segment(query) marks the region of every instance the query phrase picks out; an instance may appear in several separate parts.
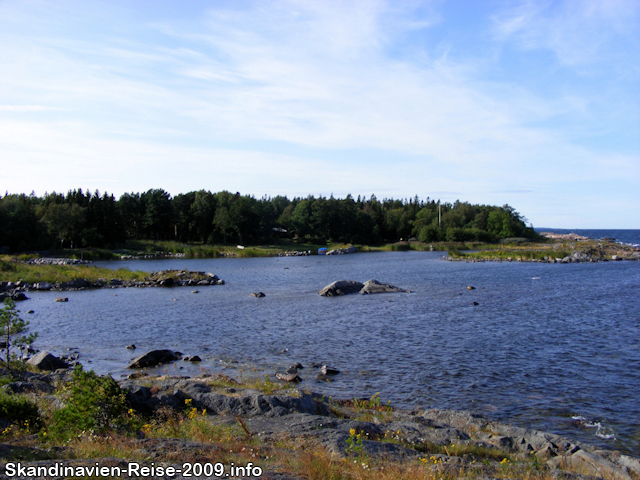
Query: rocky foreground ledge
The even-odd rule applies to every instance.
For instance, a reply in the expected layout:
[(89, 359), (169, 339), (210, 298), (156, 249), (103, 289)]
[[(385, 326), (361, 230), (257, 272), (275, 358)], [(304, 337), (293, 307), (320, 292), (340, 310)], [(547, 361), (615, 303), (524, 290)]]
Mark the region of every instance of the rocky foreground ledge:
[[(632, 480), (640, 478), (639, 459), (613, 451), (599, 450), (557, 435), (497, 423), (468, 412), (432, 409), (398, 410), (383, 404), (377, 395), (370, 399), (336, 400), (269, 381), (244, 383), (220, 374), (204, 374), (194, 378), (166, 376), (154, 377), (136, 375), (118, 382), (132, 410), (147, 418), (175, 418), (176, 433), (183, 422), (197, 421), (204, 432), (214, 432), (208, 440), (158, 437), (150, 425), (143, 426), (135, 438), (118, 439), (119, 451), (130, 451), (129, 456), (112, 453), (107, 457), (79, 458), (72, 444), (47, 449), (37, 446), (22, 446), (16, 441), (0, 444), (0, 479), (6, 478), (4, 465), (19, 458), (27, 466), (50, 465), (54, 458), (64, 458), (67, 465), (124, 465), (133, 460), (147, 464), (180, 466), (184, 461), (252, 463), (261, 467), (263, 479), (294, 480), (308, 478), (329, 478), (315, 470), (323, 461), (332, 468), (344, 468), (344, 476), (331, 478), (542, 478)], [(52, 399), (53, 392), (71, 379), (70, 370), (61, 369), (51, 373), (21, 372), (19, 380), (2, 386), (5, 391)], [(222, 441), (223, 432), (232, 432), (232, 443)], [(186, 477), (179, 475), (155, 477), (180, 479)], [(53, 409), (61, 400), (48, 400)], [(393, 472), (415, 472), (407, 475)]]

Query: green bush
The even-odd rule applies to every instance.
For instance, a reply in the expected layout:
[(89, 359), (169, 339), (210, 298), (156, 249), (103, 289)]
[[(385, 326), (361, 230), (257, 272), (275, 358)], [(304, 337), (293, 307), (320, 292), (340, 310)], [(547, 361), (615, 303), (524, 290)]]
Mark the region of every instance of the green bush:
[(112, 429), (130, 426), (131, 421), (124, 392), (110, 376), (99, 377), (94, 371), (84, 371), (80, 365), (74, 370), (72, 382), (61, 392), (65, 406), (53, 413), (53, 424), (50, 430), (53, 438), (69, 438), (82, 432), (91, 432), (95, 433), (104, 432)]
[(26, 398), (21, 396), (7, 394), (3, 392), (0, 395), (0, 418), (7, 420), (11, 423), (32, 431), (39, 428), (42, 423), (37, 406)]
[(1, 260), (0, 261), (0, 271), (3, 272), (13, 272), (17, 270), (15, 263), (7, 261)]
[(443, 241), (445, 238), (442, 230), (437, 227), (438, 226), (433, 225), (429, 225), (421, 228), (418, 234), (419, 241), (424, 242), (434, 242)]

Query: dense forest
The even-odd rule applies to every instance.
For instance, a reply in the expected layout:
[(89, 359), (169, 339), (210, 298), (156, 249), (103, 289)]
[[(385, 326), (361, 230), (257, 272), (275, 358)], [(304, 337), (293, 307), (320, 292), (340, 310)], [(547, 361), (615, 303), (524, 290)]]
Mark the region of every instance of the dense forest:
[(508, 205), (502, 207), (470, 204), (465, 202), (444, 203), (416, 198), (402, 200), (353, 197), (349, 195), (343, 199), (319, 197), (294, 198), (290, 200), (284, 196), (256, 198), (252, 196), (224, 191), (216, 193), (202, 190), (173, 196), (161, 189), (152, 189), (142, 193), (126, 193), (118, 199), (107, 193), (83, 191), (79, 189), (64, 194), (52, 193), (39, 197), (34, 194), (7, 194), (0, 198), (0, 247), (6, 253), (55, 248), (84, 247), (116, 247), (129, 239), (172, 240), (188, 243), (231, 244), (271, 244), (296, 238), (316, 243), (337, 242), (377, 245), (414, 237), (423, 242), (452, 241), (493, 241), (508, 237), (536, 237), (534, 230), (518, 212)]

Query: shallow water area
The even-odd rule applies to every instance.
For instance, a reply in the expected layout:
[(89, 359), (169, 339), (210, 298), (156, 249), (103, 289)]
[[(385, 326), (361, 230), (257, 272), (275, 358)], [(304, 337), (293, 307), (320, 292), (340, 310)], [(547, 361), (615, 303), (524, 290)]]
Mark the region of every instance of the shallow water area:
[[(369, 397), (380, 391), (381, 400), (405, 408), (416, 406), (470, 410), (507, 423), (563, 434), (587, 442), (640, 456), (640, 316), (636, 305), (640, 287), (640, 262), (619, 262), (572, 264), (443, 262), (441, 252), (385, 252), (344, 256), (99, 262), (103, 266), (150, 271), (184, 268), (215, 273), (226, 282), (224, 286), (109, 289), (64, 293), (69, 303), (53, 303), (59, 292), (30, 292), (31, 299), (18, 305), (21, 311), (35, 309), (34, 315), (22, 315), (40, 335), (36, 347), (62, 353), (76, 347), (85, 366), (117, 378), (132, 371), (125, 368), (130, 359), (154, 348), (167, 348), (202, 357), (199, 365), (181, 361), (160, 367), (159, 372), (188, 375), (221, 371), (234, 375), (261, 376), (300, 362), (306, 367), (299, 373), (310, 390), (336, 397)], [(412, 291), (404, 293), (323, 298), (316, 291), (336, 280), (365, 281), (374, 278)], [(331, 384), (314, 380), (316, 370), (307, 366), (314, 362), (327, 364), (342, 371)], [(249, 296), (256, 290), (267, 294), (263, 299)], [(135, 352), (124, 348), (135, 343)]]

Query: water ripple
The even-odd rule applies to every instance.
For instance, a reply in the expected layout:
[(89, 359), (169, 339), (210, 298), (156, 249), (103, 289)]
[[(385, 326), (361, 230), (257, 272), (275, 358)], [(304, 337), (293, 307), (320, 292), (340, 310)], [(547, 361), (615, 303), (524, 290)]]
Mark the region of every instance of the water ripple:
[[(225, 286), (204, 288), (195, 296), (187, 289), (123, 289), (68, 293), (69, 303), (54, 303), (55, 292), (33, 292), (22, 308), (37, 311), (28, 318), (39, 335), (38, 346), (62, 353), (70, 346), (80, 347), (81, 358), (99, 373), (124, 374), (127, 361), (136, 354), (123, 347), (135, 342), (138, 352), (154, 348), (171, 348), (203, 357), (201, 366), (180, 362), (162, 368), (169, 373), (196, 374), (203, 370), (265, 375), (294, 363), (329, 363), (344, 372), (333, 384), (316, 383), (309, 368), (302, 371), (310, 389), (338, 397), (368, 397), (379, 391), (383, 400), (407, 407), (416, 405), (471, 410), (520, 425), (563, 434), (588, 442), (640, 455), (640, 407), (636, 397), (640, 387), (640, 319), (637, 308), (640, 262), (555, 265), (523, 263), (456, 263), (438, 260), (439, 252), (393, 252), (332, 257), (146, 261), (116, 262), (107, 265), (152, 271), (176, 268), (211, 271), (227, 281)], [(316, 291), (337, 279), (367, 280), (371, 277), (409, 289), (414, 293), (323, 298)], [(264, 299), (249, 298), (250, 291), (265, 291)]]

